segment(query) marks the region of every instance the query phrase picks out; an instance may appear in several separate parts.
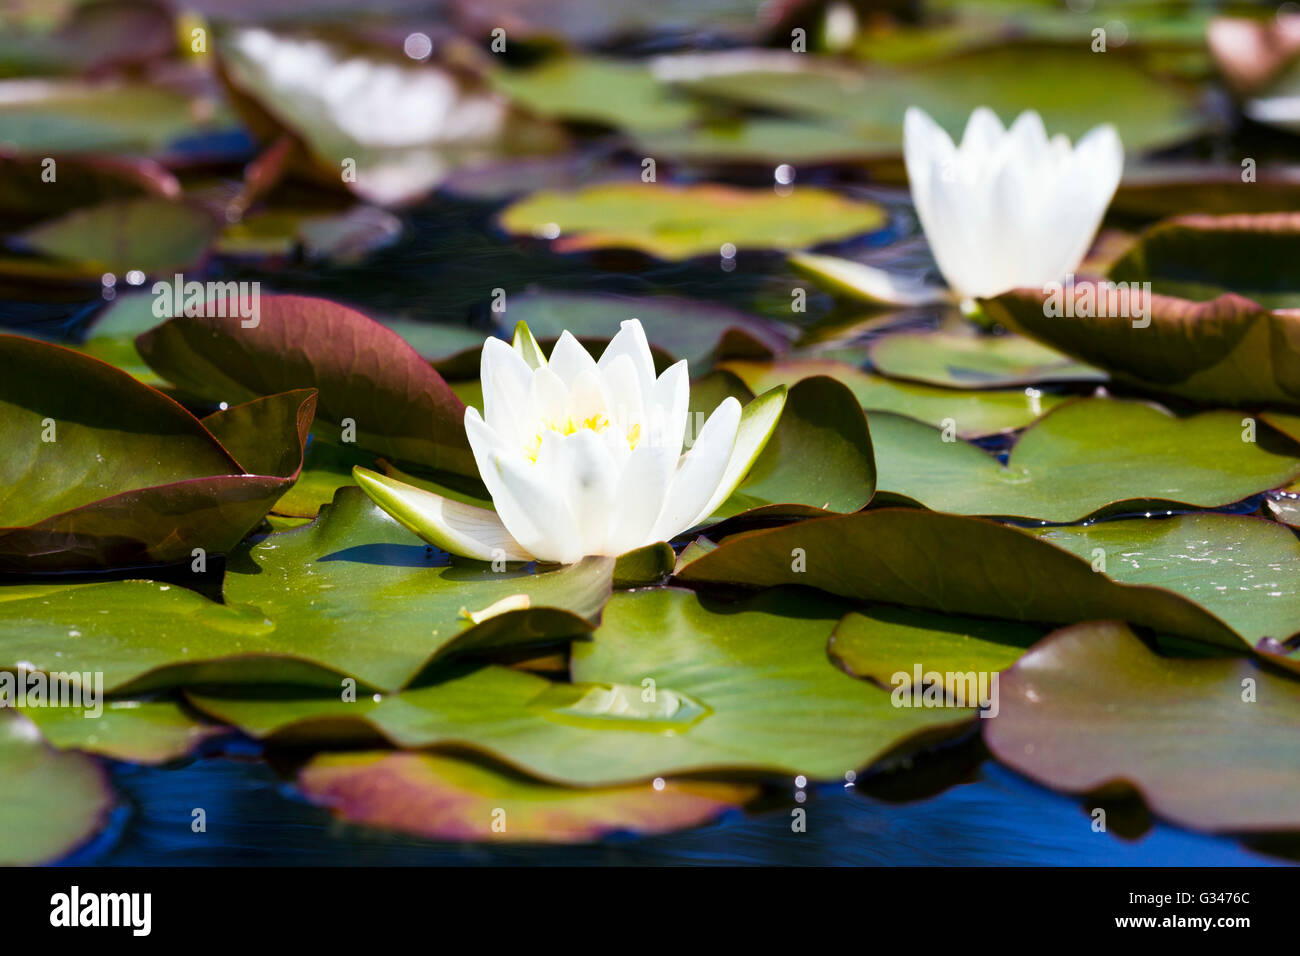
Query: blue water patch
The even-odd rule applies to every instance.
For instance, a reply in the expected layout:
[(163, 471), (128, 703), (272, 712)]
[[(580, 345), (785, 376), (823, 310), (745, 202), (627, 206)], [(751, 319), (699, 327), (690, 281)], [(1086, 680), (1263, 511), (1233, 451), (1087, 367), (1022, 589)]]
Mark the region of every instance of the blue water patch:
[[(326, 810), (310, 805), (265, 764), (247, 755), (203, 757), (183, 767), (163, 769), (116, 764), (112, 778), (130, 812), (122, 823), (74, 856), (73, 863), (116, 865), (670, 865), (674, 864), (925, 865), (1241, 866), (1276, 863), (1229, 838), (1200, 835), (1156, 822), (1137, 840), (1093, 830), (1091, 816), (1079, 801), (1046, 789), (988, 760), (972, 780), (927, 798), (901, 804), (865, 797), (852, 786), (828, 785), (810, 790), (806, 803), (806, 832), (793, 832), (790, 807), (754, 814), (732, 812), (713, 825), (679, 833), (640, 839), (622, 836), (595, 845), (568, 847), (445, 844), (338, 822)], [(206, 833), (192, 831), (195, 809), (205, 811)]]

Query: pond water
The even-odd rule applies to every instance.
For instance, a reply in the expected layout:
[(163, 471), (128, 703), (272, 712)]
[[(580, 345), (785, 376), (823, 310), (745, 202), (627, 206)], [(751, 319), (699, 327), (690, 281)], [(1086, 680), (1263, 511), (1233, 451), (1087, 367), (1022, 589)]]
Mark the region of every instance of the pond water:
[[(808, 793), (806, 831), (794, 834), (787, 806), (749, 815), (734, 813), (707, 827), (666, 836), (614, 839), (593, 846), (536, 847), (445, 844), (335, 822), (327, 811), (306, 803), (248, 748), (242, 753), (202, 757), (174, 770), (115, 765), (111, 775), (123, 802), (112, 827), (66, 862), (77, 865), (597, 865), (750, 864), (831, 865), (926, 865), (1241, 866), (1276, 862), (1229, 839), (1204, 836), (1156, 823), (1135, 839), (1094, 831), (1089, 810), (1076, 800), (1052, 792), (988, 760), (979, 765), (970, 782), (956, 784), (935, 795), (897, 804), (865, 793), (862, 788), (828, 785)], [(207, 832), (191, 832), (192, 811), (198, 806), (206, 810)]]

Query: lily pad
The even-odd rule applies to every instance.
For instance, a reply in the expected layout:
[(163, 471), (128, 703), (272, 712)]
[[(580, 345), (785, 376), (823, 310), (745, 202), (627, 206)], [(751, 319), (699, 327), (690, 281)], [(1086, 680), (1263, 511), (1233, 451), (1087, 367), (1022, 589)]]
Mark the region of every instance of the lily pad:
[(979, 695), (966, 680), (967, 675), (997, 673), (1009, 667), (1046, 631), (1043, 627), (1010, 622), (958, 617), (884, 605), (847, 614), (835, 629), (828, 645), (829, 656), (849, 673), (888, 688), (902, 689), (909, 693), (916, 685), (915, 675), (920, 668), (922, 691), (931, 682), (942, 688), (947, 700), (973, 707), (980, 705)]
[(126, 693), (187, 684), (305, 684), (344, 692), (342, 678), (352, 677), (362, 689), (395, 690), (416, 677), (431, 661), (458, 653), (487, 653), (498, 647), (559, 642), (592, 629), (610, 590), (613, 560), (596, 558), (554, 571), (530, 574), (527, 568), (497, 571), (476, 562), (450, 563), (446, 555), (426, 547), (371, 503), (358, 488), (344, 488), (313, 524), (267, 536), (236, 551), (227, 561), (222, 605), (185, 588), (154, 581), (0, 586), (0, 668), (27, 662), (34, 671), (103, 671), (106, 691)]
[(1016, 335), (977, 335), (938, 332), (934, 333), (901, 333), (883, 336), (871, 346), (870, 357), (877, 370), (888, 376), (953, 388), (994, 388), (1050, 382), (1097, 382), (1106, 380), (1106, 374), (1029, 339)]
[(17, 336), (0, 336), (0, 354), (10, 371), (0, 383), (0, 424), (8, 451), (1, 465), (5, 493), (0, 494), (0, 569), (14, 571), (89, 569), (118, 565), (190, 562), (195, 548), (214, 555), (229, 551), (254, 527), (296, 478), (316, 398), (310, 391), (285, 392), (230, 409), (202, 423), (167, 397), (102, 362), (69, 349)]
[(214, 401), (239, 401), (287, 388), (316, 387), (319, 391), (317, 430), (330, 426), (326, 438), (336, 443), (344, 442), (351, 421), (358, 448), (464, 475), (477, 475), (463, 427), (464, 407), (441, 378), (399, 335), (357, 311), (327, 300), (297, 296), (262, 295), (257, 327), (245, 328), (241, 317), (179, 316), (140, 336), (135, 344), (152, 369), (189, 393)]
[(869, 417), (878, 465), (878, 488), (891, 498), (946, 512), (1027, 518), (1066, 523), (1098, 515), (1176, 507), (1213, 508), (1231, 504), (1300, 477), (1300, 446), (1265, 427), (1258, 428), (1257, 441), (1245, 440), (1241, 414), (1219, 410), (1180, 418), (1149, 403), (1090, 397), (1062, 405), (1031, 426), (1018, 439), (1005, 466), (973, 445), (945, 439), (943, 432), (900, 416), (878, 413)]
[(277, 515), (308, 518), (315, 517), (333, 498), (340, 488), (353, 485), (352, 468), (358, 465), (371, 468), (375, 463), (373, 455), (344, 446), (334, 445), (313, 437), (303, 460), (303, 467), (294, 486), (275, 503), (273, 510)]
[(92, 759), (77, 753), (59, 753), (46, 745), (32, 724), (14, 715), (0, 716), (0, 865), (32, 865), (56, 860), (86, 841), (105, 825), (115, 800), (105, 774)]
[(1149, 227), (1110, 270), (1109, 279), (1118, 282), (1152, 281), (1154, 293), (1205, 302), (1227, 291), (1239, 294), (1269, 308), (1300, 308), (1300, 282), (1285, 268), (1300, 252), (1300, 213), (1262, 213), (1217, 216), (1193, 215), (1175, 217)]
[(685, 773), (724, 770), (834, 780), (906, 742), (951, 733), (968, 725), (967, 711), (894, 708), (887, 692), (843, 673), (826, 659), (825, 644), (844, 605), (793, 592), (771, 591), (738, 606), (714, 602), (688, 591), (669, 588), (619, 593), (612, 598), (593, 641), (574, 646), (573, 684), (554, 684), (534, 674), (493, 666), (377, 702), (366, 699), (349, 705), (331, 699), (260, 700), (191, 696), (202, 710), (258, 736), (287, 741), (315, 739), (349, 726), (370, 727), (401, 747), (469, 746), (545, 780), (584, 786), (605, 786)]
[(739, 55), (729, 52), (700, 57), (676, 71), (682, 85), (694, 93), (717, 97), (793, 116), (813, 117), (869, 132), (901, 153), (903, 114), (909, 105), (924, 108), (945, 130), (960, 130), (975, 107), (989, 106), (1007, 122), (1025, 108), (1038, 108), (1050, 133), (1063, 133), (1074, 140), (1101, 123), (1113, 123), (1128, 150), (1139, 151), (1170, 145), (1196, 134), (1203, 127), (1192, 91), (1176, 83), (1156, 79), (1143, 72), (1134, 59), (1115, 49), (1099, 57), (1085, 45), (1064, 48), (1053, 44), (1003, 43), (905, 68), (847, 68), (843, 65), (797, 54), (762, 52)]
[(491, 84), (518, 104), (541, 116), (641, 131), (669, 130), (692, 122), (700, 112), (697, 104), (659, 80), (642, 64), (603, 58), (570, 56), (554, 58), (531, 68), (515, 70), (498, 70), (489, 76)]
[(1068, 400), (1066, 396), (1051, 394), (1032, 394), (1022, 390), (958, 390), (911, 382), (891, 380), (862, 370), (850, 364), (833, 360), (792, 358), (775, 362), (728, 361), (719, 366), (736, 374), (756, 393), (781, 384), (789, 386), (812, 376), (830, 376), (851, 389), (861, 406), (869, 412), (892, 412), (941, 428), (950, 420), (955, 423), (957, 437), (974, 438), (1022, 428), (1047, 411)]
[[(744, 480), (714, 514), (713, 519), (734, 517), (805, 516), (826, 511), (844, 513), (857, 511), (870, 501), (876, 486), (876, 467), (867, 421), (850, 390), (840, 382), (822, 375), (799, 381), (789, 390), (778, 426)], [(817, 468), (806, 467), (808, 462), (817, 462)]]
[(154, 197), (111, 200), (93, 207), (74, 211), (51, 221), (41, 223), (15, 236), (14, 241), (48, 256), (68, 263), (80, 271), (94, 273), (139, 270), (152, 275), (186, 268), (200, 260), (221, 230), (209, 212), (195, 204)]
[(763, 116), (747, 116), (733, 119), (716, 119), (687, 126), (644, 133), (635, 132), (635, 148), (639, 155), (684, 162), (727, 164), (818, 166), (872, 159), (897, 149), (896, 143), (870, 131), (845, 128), (832, 123)]
[(984, 739), (999, 760), (1051, 787), (1087, 793), (1118, 782), (1136, 786), (1154, 812), (1180, 825), (1202, 830), (1239, 832), (1300, 829), (1300, 682), (1241, 659), (1179, 660), (1156, 656), (1123, 625), (1102, 622), (1063, 629), (1037, 645), (1000, 679), (1000, 714), (984, 724)]
[(981, 519), (911, 509), (875, 508), (857, 514), (813, 519), (778, 528), (751, 531), (728, 537), (718, 546), (677, 567), (679, 581), (761, 587), (803, 585), (862, 602), (883, 602), (952, 614), (1048, 624), (1114, 618), (1243, 653), (1247, 647), (1242, 638), (1217, 617), (1182, 596), (1156, 586), (1119, 583), (1093, 570), (1089, 562), (1014, 528)]
[(596, 789), (572, 789), (541, 783), (474, 763), (430, 753), (377, 752), (318, 755), (299, 772), (298, 785), (311, 800), (331, 808), (338, 817), (351, 822), (394, 829), (428, 839), (512, 843), (586, 843), (619, 833), (660, 834), (702, 824), (753, 799), (759, 789), (751, 784), (696, 781), (662, 781), (658, 787), (642, 784)]
[[(1121, 379), (1198, 402), (1237, 405), (1261, 403), (1300, 404), (1300, 365), (1290, 358), (1300, 347), (1300, 316), (1286, 310), (1300, 305), (1300, 291), (1290, 267), (1300, 253), (1300, 216), (1293, 213), (1179, 217), (1152, 227), (1110, 268), (1109, 281), (1126, 284), (1100, 288), (1092, 282), (1075, 282), (1074, 303), (1106, 299), (1109, 307), (1061, 315), (1041, 290), (1016, 290), (984, 303), (992, 317), (1065, 353), (1105, 369)], [(1129, 289), (1142, 282), (1152, 283), (1147, 315), (1134, 317), (1134, 310), (1110, 307), (1109, 289)]]
[(48, 175), (45, 157), (0, 155), (0, 206), (11, 224), (32, 222), (96, 205), (108, 200), (144, 196), (175, 200), (181, 196), (181, 186), (176, 177), (159, 163), (145, 158), (105, 156), (79, 156), (74, 154), (53, 157), (55, 174), (63, 173), (62, 178), (56, 179), (57, 189), (41, 188), (52, 184), (43, 181), (43, 175)]
[(184, 89), (134, 82), (112, 82), (90, 83), (76, 80), (30, 83), (10, 89), (0, 110), (0, 140), (17, 153), (42, 157), (62, 153), (160, 154), (173, 142), (187, 136), (218, 135), (237, 129), (229, 112), (214, 97)]
[(508, 233), (550, 239), (555, 252), (576, 252), (607, 248), (634, 249), (662, 259), (677, 260), (718, 253), (726, 243), (740, 249), (792, 250), (876, 231), (887, 222), (885, 211), (875, 204), (853, 200), (817, 187), (800, 187), (786, 197), (769, 190), (746, 190), (711, 184), (680, 186), (650, 183), (593, 185), (573, 192), (542, 191), (514, 203), (501, 213), (499, 223)]
[(1282, 642), (1300, 629), (1300, 590), (1292, 582), (1300, 579), (1300, 543), (1287, 528), (1257, 517), (1204, 513), (1157, 519), (1127, 519), (1099, 522), (1085, 526), (1033, 529), (1028, 532), (1080, 556), (1119, 582), (1159, 586), (1183, 595), (1215, 614), (1253, 645), (1266, 636)]
[(175, 701), (160, 698), (156, 700), (111, 700), (103, 702), (103, 713), (89, 720), (82, 710), (64, 707), (26, 708), (21, 712), (35, 724), (44, 739), (59, 750), (77, 750), (105, 756), (117, 760), (148, 764), (163, 764), (187, 756), (206, 739), (227, 732), (222, 726), (201, 721)]
[(1245, 213), (1264, 213), (1296, 208), (1300, 201), (1300, 166), (1269, 163), (1255, 169), (1254, 181), (1243, 180), (1243, 169), (1238, 165), (1192, 162), (1153, 162), (1126, 169), (1112, 204), (1112, 211), (1128, 216), (1156, 219), (1190, 213), (1222, 214)]

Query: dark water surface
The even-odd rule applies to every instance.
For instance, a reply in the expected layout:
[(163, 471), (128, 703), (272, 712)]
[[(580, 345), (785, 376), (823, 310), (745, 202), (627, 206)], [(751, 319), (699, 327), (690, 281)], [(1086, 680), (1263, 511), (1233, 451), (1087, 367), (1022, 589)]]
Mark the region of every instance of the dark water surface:
[[(67, 861), (79, 865), (637, 865), (726, 864), (855, 865), (1100, 865), (1105, 866), (1256, 865), (1276, 862), (1229, 839), (1203, 836), (1157, 823), (1135, 840), (1093, 830), (1088, 808), (1074, 799), (1046, 790), (989, 760), (980, 765), (973, 782), (955, 785), (934, 796), (905, 803), (890, 803), (863, 795), (859, 788), (830, 785), (808, 793), (806, 833), (792, 833), (790, 810), (784, 806), (753, 816), (735, 812), (711, 826), (668, 836), (612, 839), (597, 845), (549, 847), (436, 843), (335, 821), (326, 810), (307, 804), (264, 763), (249, 755), (242, 759), (225, 756), (203, 757), (175, 770), (115, 765), (111, 774), (123, 802), (110, 829)], [(206, 811), (207, 832), (191, 832), (192, 811), (200, 807)]]

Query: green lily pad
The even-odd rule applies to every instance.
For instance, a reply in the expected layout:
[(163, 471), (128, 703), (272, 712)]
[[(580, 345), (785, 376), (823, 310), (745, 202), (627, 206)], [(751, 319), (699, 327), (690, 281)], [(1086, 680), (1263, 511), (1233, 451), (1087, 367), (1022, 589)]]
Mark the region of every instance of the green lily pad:
[(656, 78), (648, 67), (642, 64), (594, 57), (556, 57), (534, 67), (517, 70), (498, 70), (489, 76), (491, 84), (520, 105), (542, 116), (642, 131), (657, 131), (675, 128), (692, 122), (700, 111), (696, 104)]
[(900, 416), (878, 413), (869, 417), (878, 465), (878, 488), (892, 499), (918, 503), (930, 509), (957, 513), (1028, 518), (1067, 523), (1098, 515), (1176, 507), (1217, 508), (1300, 478), (1300, 446), (1265, 427), (1258, 428), (1257, 441), (1244, 441), (1241, 414), (1219, 410), (1181, 418), (1148, 403), (1089, 397), (1060, 406), (1022, 433), (1005, 465), (971, 444), (944, 440), (943, 432)]
[(821, 375), (837, 379), (851, 390), (861, 406), (869, 412), (891, 412), (942, 428), (949, 419), (956, 423), (956, 435), (961, 438), (974, 438), (1022, 428), (1047, 411), (1068, 400), (1066, 396), (1051, 394), (1029, 394), (1023, 390), (975, 390), (963, 391), (918, 383), (892, 380), (864, 371), (844, 362), (822, 359), (789, 359), (771, 363), (742, 361), (726, 361), (720, 367), (736, 374), (756, 393), (781, 384), (792, 386), (806, 378)]
[(616, 559), (613, 574), (613, 587), (618, 588), (637, 587), (660, 583), (672, 573), (677, 557), (671, 546), (663, 541), (625, 553)]
[(986, 744), (1001, 761), (1052, 788), (1088, 793), (1116, 782), (1136, 786), (1154, 812), (1185, 827), (1215, 831), (1296, 830), (1300, 821), (1300, 682), (1240, 659), (1180, 660), (1156, 656), (1124, 626), (1113, 623), (1086, 623), (1060, 631), (1033, 648), (1000, 679), (1000, 713), (983, 727)]
[(1218, 216), (1194, 215), (1171, 218), (1149, 228), (1110, 269), (1109, 278), (1117, 282), (1151, 281), (1155, 293), (1204, 302), (1231, 291), (1273, 309), (1300, 307), (1300, 282), (1285, 268), (1300, 251), (1300, 213), (1263, 213)]
[(764, 116), (748, 116), (734, 119), (715, 119), (698, 124), (635, 135), (635, 145), (638, 155), (684, 162), (734, 164), (814, 166), (874, 159), (897, 151), (897, 143), (869, 130), (849, 129), (831, 123)]
[[(820, 375), (798, 381), (788, 392), (778, 426), (742, 483), (711, 517), (805, 516), (825, 512), (847, 513), (859, 510), (870, 501), (876, 486), (876, 469), (868, 423), (851, 391), (837, 380)], [(808, 468), (808, 462), (816, 462), (818, 467)]]
[(313, 801), (331, 808), (339, 818), (352, 822), (393, 829), (434, 840), (523, 843), (587, 843), (617, 833), (662, 834), (702, 824), (755, 798), (759, 788), (749, 784), (687, 780), (594, 789), (573, 789), (541, 783), (473, 763), (431, 753), (379, 752), (318, 755), (298, 773), (299, 788)]
[(244, 329), (241, 317), (179, 316), (140, 336), (135, 345), (152, 368), (185, 391), (212, 401), (239, 401), (287, 388), (316, 387), (319, 391), (317, 431), (329, 427), (324, 437), (335, 443), (347, 442), (348, 422), (352, 422), (356, 447), (464, 475), (477, 475), (462, 423), (465, 408), (438, 374), (399, 335), (356, 311), (328, 300), (295, 296), (261, 295), (258, 326)]
[(793, 250), (875, 231), (886, 225), (886, 213), (875, 204), (848, 199), (835, 193), (814, 187), (800, 187), (787, 197), (768, 190), (745, 190), (713, 184), (679, 186), (649, 183), (593, 185), (573, 192), (543, 191), (513, 203), (500, 214), (499, 223), (508, 233), (550, 239), (555, 252), (574, 252), (608, 248), (634, 249), (662, 259), (677, 260), (717, 254), (728, 242), (737, 249)]
[(1097, 382), (1107, 380), (1104, 372), (1073, 360), (1055, 350), (1018, 335), (975, 335), (956, 333), (935, 332), (931, 333), (901, 333), (884, 336), (871, 345), (870, 357), (877, 370), (885, 375), (950, 388), (995, 388), (1051, 382)]
[(147, 764), (161, 764), (186, 757), (205, 740), (225, 732), (225, 727), (199, 720), (176, 702), (168, 699), (151, 700), (110, 700), (103, 703), (103, 712), (98, 718), (88, 719), (82, 710), (63, 707), (25, 708), (22, 713), (36, 725), (44, 739), (59, 750), (77, 750), (105, 756), (118, 760)]
[(1179, 593), (1217, 615), (1253, 645), (1266, 636), (1283, 642), (1300, 628), (1300, 611), (1296, 605), (1300, 589), (1291, 583), (1300, 578), (1300, 544), (1292, 532), (1276, 523), (1255, 517), (1206, 513), (1175, 516), (1164, 519), (1125, 519), (1094, 523), (1086, 526), (1033, 529), (1028, 532), (1065, 549), (1103, 569), (1107, 575), (1121, 582), (1158, 586)]
[(373, 455), (352, 448), (336, 445), (314, 438), (308, 448), (303, 460), (303, 468), (294, 486), (272, 506), (275, 513), (282, 516), (309, 518), (315, 517), (333, 498), (340, 488), (355, 485), (351, 472), (354, 466), (372, 467), (375, 463)]
[(883, 605), (847, 614), (836, 627), (828, 645), (829, 656), (850, 674), (909, 695), (917, 684), (915, 676), (920, 667), (920, 690), (931, 684), (942, 688), (946, 699), (970, 707), (979, 706), (978, 682), (973, 688), (966, 680), (967, 675), (997, 673), (1009, 667), (1046, 631), (1043, 627), (1010, 622), (957, 617)]
[(314, 523), (245, 545), (228, 558), (222, 605), (185, 588), (153, 581), (0, 586), (0, 669), (27, 662), (34, 671), (103, 671), (105, 690), (124, 693), (207, 683), (303, 684), (343, 691), (342, 677), (354, 677), (360, 687), (391, 691), (413, 680), (431, 661), (459, 653), (479, 653), (531, 643), (556, 643), (592, 629), (610, 592), (613, 561), (597, 558), (541, 574), (518, 568), (497, 571), (476, 562), (449, 562), (447, 556), (425, 546), (374, 506), (358, 488), (344, 488)]
[[(1290, 266), (1300, 254), (1300, 215), (1290, 213), (1180, 217), (1153, 226), (1110, 268), (1109, 279), (1122, 291), (1136, 283), (1151, 282), (1149, 315), (1133, 319), (1132, 310), (1108, 309), (1106, 315), (1061, 315), (1039, 290), (1015, 290), (984, 303), (990, 314), (1005, 324), (1063, 352), (1107, 370), (1120, 379), (1199, 402), (1239, 405), (1262, 403), (1300, 404), (1300, 365), (1290, 358), (1300, 347), (1300, 316), (1284, 310), (1300, 306), (1300, 290)], [(1076, 282), (1075, 299), (1104, 296), (1093, 283)]]
[(105, 825), (115, 800), (106, 776), (92, 759), (77, 753), (60, 753), (45, 745), (33, 725), (16, 716), (0, 716), (0, 865), (32, 865), (56, 860), (89, 839)]
[(133, 82), (119, 83), (109, 82), (93, 83), (73, 80), (41, 82), (15, 91), (0, 108), (0, 140), (20, 154), (42, 157), (64, 153), (156, 154), (181, 137), (227, 132), (236, 128), (228, 109), (211, 97), (176, 88)]
[(1114, 123), (1127, 149), (1135, 152), (1170, 145), (1196, 134), (1204, 124), (1197, 114), (1194, 92), (1177, 84), (1152, 78), (1119, 49), (1097, 56), (1086, 46), (1066, 47), (1050, 44), (999, 44), (905, 68), (847, 68), (842, 64), (796, 54), (755, 53), (747, 59), (725, 53), (699, 58), (695, 77), (683, 69), (681, 83), (693, 93), (721, 98), (793, 116), (817, 118), (872, 135), (901, 152), (903, 114), (908, 106), (920, 106), (948, 131), (961, 131), (974, 108), (988, 106), (1008, 122), (1026, 108), (1038, 109), (1050, 133), (1063, 133), (1074, 140), (1101, 123)]
[(0, 427), (7, 450), (0, 471), (0, 569), (12, 571), (91, 569), (119, 565), (189, 562), (196, 548), (215, 555), (229, 551), (257, 524), (297, 475), (316, 397), (309, 391), (286, 392), (232, 408), (201, 422), (170, 399), (116, 369), (73, 350), (27, 338), (0, 335), (0, 356), (11, 371), (0, 383)]
[(1162, 588), (1114, 581), (1071, 553), (1014, 528), (986, 520), (913, 509), (875, 508), (852, 515), (827, 517), (728, 537), (718, 546), (677, 567), (679, 581), (762, 587), (803, 585), (862, 602), (883, 602), (952, 614), (1048, 624), (1094, 619), (1117, 619), (1241, 652), (1247, 647), (1242, 638), (1217, 617), (1181, 595)]
[(1220, 215), (1238, 213), (1267, 213), (1282, 209), (1294, 209), (1300, 202), (1300, 167), (1268, 163), (1256, 169), (1254, 181), (1244, 181), (1242, 167), (1220, 163), (1181, 162), (1148, 163), (1126, 169), (1112, 204), (1112, 211), (1128, 216), (1155, 219), (1192, 213)]
[(887, 692), (846, 675), (826, 659), (826, 641), (844, 609), (841, 604), (793, 592), (769, 591), (741, 605), (720, 604), (686, 591), (668, 588), (615, 594), (592, 641), (574, 646), (573, 686), (514, 670), (493, 666), (377, 702), (367, 699), (349, 705), (328, 699), (255, 700), (191, 695), (199, 709), (261, 737), (287, 741), (315, 739), (349, 726), (370, 727), (401, 747), (469, 746), (545, 780), (584, 786), (604, 786), (684, 773), (727, 770), (833, 780), (862, 767), (896, 746), (967, 727), (967, 711), (894, 708)]
[(154, 197), (111, 200), (38, 224), (16, 235), (14, 240), (47, 256), (70, 263), (80, 271), (121, 273), (136, 269), (152, 275), (186, 268), (201, 259), (221, 230), (209, 211), (195, 204)]

